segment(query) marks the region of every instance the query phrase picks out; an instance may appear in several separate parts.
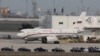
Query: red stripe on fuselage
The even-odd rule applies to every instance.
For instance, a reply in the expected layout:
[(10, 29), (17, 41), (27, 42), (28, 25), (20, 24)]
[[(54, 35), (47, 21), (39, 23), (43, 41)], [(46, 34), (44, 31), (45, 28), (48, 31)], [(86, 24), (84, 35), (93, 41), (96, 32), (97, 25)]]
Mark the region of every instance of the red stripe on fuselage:
[[(56, 36), (61, 35), (74, 35), (78, 33), (39, 33), (37, 34), (31, 34), (24, 37), (22, 38), (25, 38), (33, 35), (46, 35), (44, 36), (51, 35), (58, 35)], [(43, 36), (41, 36), (41, 37), (42, 37)]]

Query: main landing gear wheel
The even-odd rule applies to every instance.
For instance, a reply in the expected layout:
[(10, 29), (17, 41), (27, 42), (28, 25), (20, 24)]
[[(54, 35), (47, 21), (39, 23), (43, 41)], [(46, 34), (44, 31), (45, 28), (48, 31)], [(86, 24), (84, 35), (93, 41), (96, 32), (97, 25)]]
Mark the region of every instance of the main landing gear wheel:
[(45, 37), (42, 38), (42, 43), (47, 43), (47, 38)]

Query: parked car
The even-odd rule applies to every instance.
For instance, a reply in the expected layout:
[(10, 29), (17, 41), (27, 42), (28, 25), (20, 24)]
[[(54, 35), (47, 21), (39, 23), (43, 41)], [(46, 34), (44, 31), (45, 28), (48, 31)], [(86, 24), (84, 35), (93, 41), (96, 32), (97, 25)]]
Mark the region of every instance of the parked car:
[(3, 47), (5, 48), (1, 48), (1, 51), (14, 51), (14, 49), (7, 47)]
[(41, 47), (34, 49), (35, 52), (48, 52), (48, 50)]
[(97, 49), (93, 52), (100, 53), (100, 49)]
[(19, 48), (18, 51), (29, 52), (31, 52), (31, 50), (27, 48)]
[(64, 52), (66, 51), (61, 48), (55, 48), (51, 50), (53, 51), (51, 52)]
[(80, 48), (76, 47), (74, 47), (69, 51), (72, 52), (84, 52), (84, 49), (86, 48), (82, 47)]
[(100, 53), (100, 48), (96, 47), (88, 47), (88, 52), (92, 53), (97, 52), (95, 53)]

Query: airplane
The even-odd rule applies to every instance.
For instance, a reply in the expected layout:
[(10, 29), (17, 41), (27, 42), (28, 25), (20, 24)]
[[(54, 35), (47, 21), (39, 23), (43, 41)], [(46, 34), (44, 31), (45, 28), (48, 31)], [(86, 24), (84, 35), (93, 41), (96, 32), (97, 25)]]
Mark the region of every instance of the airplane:
[[(23, 29), (19, 31), (21, 32), (17, 33), (17, 36), (23, 38), (25, 41), (26, 44), (28, 41), (33, 39), (34, 38), (41, 38), (41, 42), (44, 43), (52, 42), (55, 43), (59, 43), (58, 38), (58, 36), (70, 36), (68, 35), (73, 36), (79, 35), (77, 34), (81, 32), (84, 30), (76, 29), (45, 29), (39, 28), (36, 28), (32, 29)], [(80, 16), (81, 17), (85, 15), (87, 13), (83, 12)]]
[(42, 39), (42, 43), (52, 42), (57, 43), (59, 43), (57, 36), (61, 36), (65, 35), (63, 36), (70, 35), (78, 35), (76, 34), (80, 32), (79, 31), (75, 29), (23, 29), (16, 35), (19, 37), (23, 38), (25, 41), (26, 44), (28, 40), (32, 40), (32, 38), (41, 38)]

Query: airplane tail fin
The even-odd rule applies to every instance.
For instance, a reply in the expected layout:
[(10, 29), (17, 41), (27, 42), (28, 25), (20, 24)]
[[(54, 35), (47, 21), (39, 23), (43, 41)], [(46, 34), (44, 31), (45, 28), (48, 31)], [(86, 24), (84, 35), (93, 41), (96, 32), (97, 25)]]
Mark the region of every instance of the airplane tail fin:
[(80, 18), (84, 18), (86, 16), (86, 12), (84, 11), (80, 14)]
[(77, 29), (82, 30), (83, 32), (83, 28), (84, 20), (86, 16), (86, 12), (83, 11), (80, 15), (78, 19), (74, 25), (74, 28)]
[(77, 21), (78, 22), (79, 21), (83, 21), (84, 20), (86, 16), (86, 12), (82, 12), (79, 17)]

